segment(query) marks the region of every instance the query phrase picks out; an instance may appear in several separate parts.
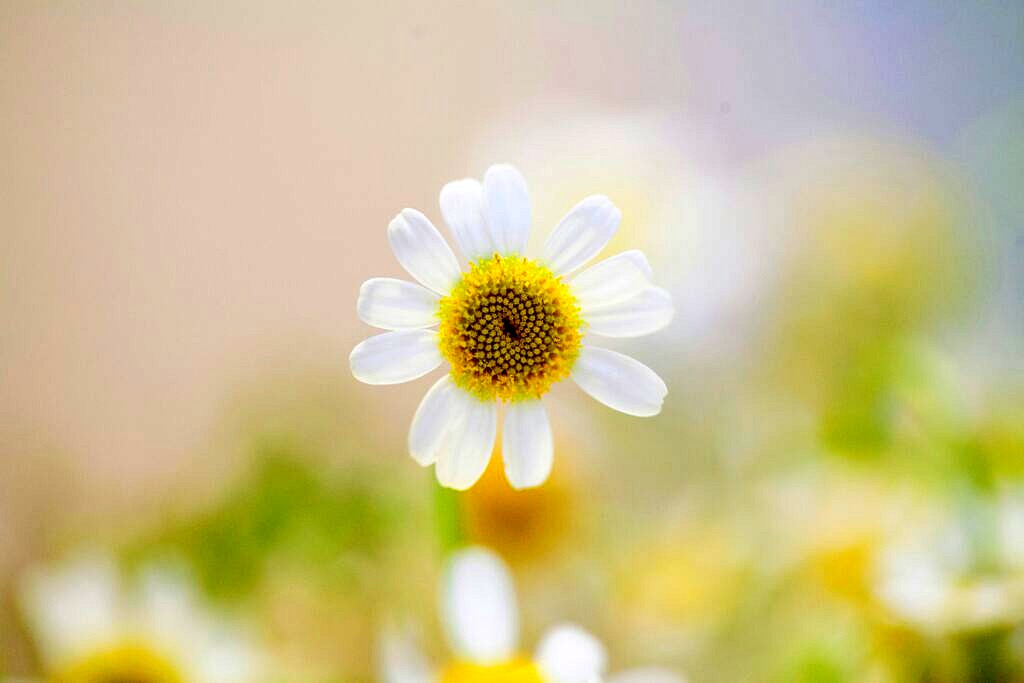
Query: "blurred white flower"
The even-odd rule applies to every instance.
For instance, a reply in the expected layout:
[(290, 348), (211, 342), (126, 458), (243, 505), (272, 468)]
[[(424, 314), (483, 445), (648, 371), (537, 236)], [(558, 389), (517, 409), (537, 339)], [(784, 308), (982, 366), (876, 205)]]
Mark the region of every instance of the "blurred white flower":
[(469, 265), (464, 271), (450, 247), (427, 217), (414, 209), (405, 209), (389, 224), (388, 237), (398, 262), (420, 283), (377, 277), (362, 284), (356, 309), (363, 322), (390, 331), (367, 339), (353, 349), (349, 358), (354, 377), (368, 384), (385, 385), (415, 380), (447, 362), (450, 371), (428, 391), (414, 417), (409, 436), (410, 455), (424, 467), (435, 463), (437, 480), (444, 486), (466, 490), (480, 478), (491, 456), (497, 434), (499, 404), (506, 404), (501, 447), (508, 481), (516, 488), (539, 486), (549, 477), (553, 458), (553, 444), (547, 412), (541, 400), (553, 384), (571, 377), (580, 388), (603, 404), (632, 416), (658, 415), (668, 388), (658, 375), (634, 358), (590, 344), (583, 334), (610, 337), (639, 337), (668, 325), (674, 313), (670, 294), (652, 284), (652, 271), (643, 253), (634, 250), (616, 254), (573, 275), (603, 249), (618, 228), (621, 212), (603, 195), (583, 198), (554, 229), (537, 260), (524, 257), (532, 215), (525, 179), (509, 165), (490, 166), (483, 180), (466, 179), (448, 183), (440, 193), (441, 212)]
[(629, 110), (608, 110), (589, 102), (537, 101), (496, 122), (479, 137), (470, 160), (474, 166), (494, 158), (512, 158), (536, 186), (532, 194), (536, 216), (545, 221), (555, 221), (564, 206), (585, 191), (597, 189), (607, 194), (623, 212), (622, 226), (610, 246), (614, 249), (629, 246), (645, 250), (673, 296), (678, 316), (668, 332), (678, 341), (718, 355), (749, 339), (748, 329), (756, 324), (777, 259), (775, 242), (758, 218), (764, 210), (744, 179), (728, 167), (722, 139), (707, 128), (688, 123), (679, 113), (653, 107)]
[(655, 668), (634, 669), (605, 677), (607, 656), (603, 645), (589, 632), (574, 624), (562, 624), (550, 628), (542, 638), (532, 657), (522, 654), (519, 644), (519, 618), (515, 591), (508, 568), (497, 555), (487, 549), (476, 547), (461, 551), (452, 557), (442, 584), (442, 619), (454, 659), (437, 671), (431, 667), (407, 634), (389, 633), (385, 635), (380, 653), (384, 683), (426, 683), (432, 681), (443, 683), (591, 683), (602, 679), (612, 683), (684, 683), (684, 679), (671, 671)]
[(63, 683), (106, 683), (113, 680), (146, 683), (249, 683), (259, 679), (262, 667), (259, 652), (240, 630), (206, 611), (185, 572), (166, 564), (144, 568), (135, 581), (126, 581), (112, 557), (101, 554), (79, 556), (62, 566), (32, 570), (23, 579), (20, 596), (25, 616), (49, 679)]
[(949, 520), (921, 528), (909, 530), (905, 538), (891, 544), (881, 554), (877, 567), (875, 588), (879, 600), (897, 620), (903, 621), (925, 632), (946, 633), (977, 630), (998, 626), (1010, 626), (1024, 621), (1024, 564), (1021, 560), (1020, 500), (1014, 497), (1004, 496), (974, 511), (982, 517), (987, 528), (979, 529), (961, 519)]

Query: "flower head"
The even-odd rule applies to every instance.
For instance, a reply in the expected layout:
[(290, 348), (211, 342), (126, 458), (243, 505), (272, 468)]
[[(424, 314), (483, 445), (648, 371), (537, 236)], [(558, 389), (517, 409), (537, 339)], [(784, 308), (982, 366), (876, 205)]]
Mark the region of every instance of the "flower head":
[[(519, 646), (519, 621), (515, 590), (508, 568), (497, 555), (481, 546), (457, 552), (452, 558), (443, 579), (441, 595), (442, 616), (453, 658), (436, 673), (409, 639), (395, 634), (385, 637), (382, 650), (383, 677), (386, 683), (426, 683), (433, 680), (442, 683), (591, 683), (602, 679), (605, 674), (607, 655), (600, 641), (581, 627), (570, 624), (562, 624), (549, 629), (532, 655), (524, 653)], [(681, 677), (665, 669), (645, 668), (621, 672), (609, 678), (610, 683), (683, 683)]]
[(105, 683), (127, 681), (142, 683), (249, 683), (258, 679), (259, 667), (256, 650), (240, 632), (201, 608), (183, 573), (169, 566), (153, 566), (143, 570), (137, 582), (125, 582), (112, 558), (101, 555), (86, 555), (57, 568), (36, 569), (26, 577), (21, 596), (26, 618), (39, 650), (48, 680), (58, 683)]
[(674, 312), (668, 292), (653, 285), (650, 265), (639, 250), (620, 253), (574, 274), (601, 251), (617, 229), (622, 214), (605, 196), (591, 196), (578, 203), (553, 231), (537, 259), (524, 255), (531, 221), (530, 201), (523, 177), (510, 165), (493, 165), (481, 183), (470, 178), (449, 183), (441, 190), (440, 209), (466, 261), (465, 269), (427, 216), (406, 208), (389, 224), (388, 237), (397, 260), (419, 284), (388, 278), (372, 278), (361, 287), (357, 308), (363, 322), (389, 331), (358, 344), (349, 356), (354, 377), (369, 384), (393, 384), (417, 379), (447, 362), (450, 371), (428, 391), (414, 417), (409, 436), (409, 452), (421, 465), (435, 464), (439, 483), (462, 490), (474, 485), (486, 468), (497, 437), (499, 403), (506, 406), (502, 436), (507, 478), (516, 489), (543, 484), (550, 472), (554, 449), (543, 397), (555, 383), (570, 378), (595, 399), (619, 411), (638, 416), (657, 415), (668, 389), (650, 368), (623, 354), (590, 345), (587, 336), (634, 337), (652, 333), (668, 324)]

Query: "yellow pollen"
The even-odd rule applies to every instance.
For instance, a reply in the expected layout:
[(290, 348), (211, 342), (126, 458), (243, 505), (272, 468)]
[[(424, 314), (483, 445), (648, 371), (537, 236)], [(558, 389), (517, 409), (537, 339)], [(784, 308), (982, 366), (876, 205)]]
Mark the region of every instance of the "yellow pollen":
[(543, 266), (519, 256), (496, 255), (471, 264), (470, 270), (440, 303), (439, 349), (451, 366), (451, 374), (456, 384), (483, 400), (517, 400), (540, 397), (555, 383), (567, 377), (579, 352), (581, 340), (581, 321), (578, 303), (565, 282)]
[(125, 643), (105, 650), (90, 654), (55, 672), (49, 679), (52, 683), (183, 683), (184, 677), (167, 659), (143, 645), (132, 643)]
[(468, 663), (455, 663), (445, 668), (440, 674), (440, 683), (543, 683), (543, 679), (537, 666), (528, 660), (524, 659), (516, 659), (509, 662), (495, 665), (479, 665)]

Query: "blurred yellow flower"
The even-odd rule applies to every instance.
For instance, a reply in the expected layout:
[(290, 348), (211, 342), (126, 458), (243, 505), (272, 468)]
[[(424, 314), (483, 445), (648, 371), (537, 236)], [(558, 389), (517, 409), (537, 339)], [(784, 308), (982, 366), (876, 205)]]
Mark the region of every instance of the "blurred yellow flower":
[(685, 648), (684, 639), (697, 643), (730, 615), (744, 595), (742, 589), (746, 574), (743, 548), (724, 526), (716, 522), (699, 521), (672, 525), (626, 553), (616, 575), (616, 609), (621, 615), (622, 637), (629, 638), (641, 633), (653, 651), (665, 650), (676, 653)]
[(823, 549), (820, 553), (810, 559), (810, 572), (815, 579), (828, 593), (854, 603), (866, 603), (871, 596), (869, 580), (877, 539), (868, 536), (849, 543)]
[(536, 664), (526, 659), (495, 665), (483, 665), (467, 663), (456, 663), (445, 668), (440, 675), (440, 683), (543, 683), (544, 680)]
[[(796, 251), (793, 275), (806, 286), (814, 282), (819, 296), (805, 299), (806, 305), (836, 304), (831, 297), (840, 297), (840, 303), (874, 300), (885, 306), (876, 316), (896, 316), (900, 320), (912, 320), (953, 304), (960, 296), (967, 264), (955, 228), (962, 201), (941, 165), (915, 149), (877, 140), (839, 137), (822, 139), (789, 149), (774, 161), (773, 192), (777, 192), (775, 205), (783, 208)], [(871, 315), (872, 311), (862, 310), (860, 315)]]
[(52, 683), (109, 683), (113, 681), (121, 681), (137, 683), (187, 683), (175, 665), (144, 644), (125, 643), (83, 658), (56, 672), (51, 677)]
[(765, 488), (774, 516), (786, 531), (786, 546), (782, 551), (785, 563), (792, 563), (798, 573), (827, 595), (864, 609), (870, 609), (873, 598), (872, 573), (877, 554), (894, 525), (911, 513), (914, 502), (879, 479), (834, 462), (816, 465), (790, 474)]
[(471, 541), (492, 548), (512, 562), (532, 560), (544, 556), (566, 541), (574, 525), (574, 512), (580, 501), (573, 495), (571, 476), (568, 470), (568, 459), (562, 459), (548, 480), (541, 486), (520, 491), (511, 487), (503, 475), (499, 448), (478, 484), (468, 491), (462, 499), (462, 508), (467, 534)]
[(971, 256), (957, 229), (964, 208), (956, 186), (940, 163), (915, 149), (889, 142), (853, 137), (829, 137), (786, 149), (756, 171), (763, 181), (765, 220), (784, 243), (786, 265), (780, 285), (781, 300), (771, 343), (765, 347), (773, 356), (761, 366), (773, 374), (771, 378), (821, 412), (821, 434), (829, 446), (860, 457), (888, 446), (896, 415), (890, 393), (894, 375), (904, 370), (904, 340), (927, 330), (938, 320), (957, 311), (973, 290)]

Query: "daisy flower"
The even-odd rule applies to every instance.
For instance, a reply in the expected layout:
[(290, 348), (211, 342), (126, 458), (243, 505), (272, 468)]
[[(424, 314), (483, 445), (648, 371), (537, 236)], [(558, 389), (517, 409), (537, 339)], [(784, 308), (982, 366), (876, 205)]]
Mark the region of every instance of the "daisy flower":
[(446, 184), (440, 194), (440, 210), (467, 264), (465, 269), (428, 217), (413, 209), (404, 209), (388, 226), (388, 240), (398, 261), (418, 283), (377, 277), (362, 284), (356, 310), (365, 323), (387, 330), (356, 345), (349, 358), (354, 377), (375, 386), (416, 380), (446, 363), (449, 372), (429, 389), (414, 416), (408, 439), (410, 455), (423, 466), (435, 464), (439, 483), (462, 491), (473, 485), (485, 470), (497, 438), (499, 405), (505, 405), (502, 440), (506, 477), (515, 488), (538, 486), (546, 480), (552, 467), (553, 445), (547, 411), (541, 399), (554, 384), (568, 378), (599, 402), (632, 416), (658, 415), (668, 388), (655, 372), (633, 358), (589, 343), (588, 333), (610, 337), (637, 337), (657, 331), (669, 323), (674, 313), (669, 293), (653, 285), (649, 262), (639, 250), (620, 253), (576, 273), (603, 249), (618, 227), (621, 213), (605, 196), (590, 196), (578, 203), (553, 230), (537, 259), (524, 256), (531, 220), (531, 207), (525, 181), (514, 167), (496, 164), (487, 170), (482, 183), (469, 178)]
[(117, 680), (138, 683), (249, 683), (260, 679), (257, 652), (242, 635), (206, 612), (184, 574), (166, 566), (153, 566), (142, 571), (137, 581), (125, 582), (112, 558), (102, 555), (83, 556), (57, 568), (36, 569), (25, 577), (20, 596), (29, 629), (37, 646), (47, 679), (56, 683), (109, 683)]
[(409, 638), (391, 634), (385, 637), (380, 655), (384, 683), (588, 683), (605, 679), (610, 683), (685, 683), (675, 672), (659, 668), (638, 668), (605, 677), (607, 655), (603, 646), (593, 635), (577, 625), (563, 624), (549, 628), (531, 657), (520, 650), (518, 640), (519, 623), (515, 591), (509, 571), (501, 559), (491, 551), (481, 547), (473, 547), (456, 553), (451, 559), (441, 584), (442, 617), (453, 658), (439, 670), (434, 669)]

